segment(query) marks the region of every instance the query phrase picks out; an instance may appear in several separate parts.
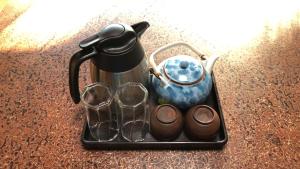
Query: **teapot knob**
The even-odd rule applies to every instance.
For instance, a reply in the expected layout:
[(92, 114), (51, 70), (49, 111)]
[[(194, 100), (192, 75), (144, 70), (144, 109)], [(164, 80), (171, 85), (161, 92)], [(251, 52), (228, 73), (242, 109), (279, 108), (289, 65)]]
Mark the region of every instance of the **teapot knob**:
[(189, 65), (188, 61), (181, 61), (179, 65), (181, 67), (179, 68), (186, 69)]

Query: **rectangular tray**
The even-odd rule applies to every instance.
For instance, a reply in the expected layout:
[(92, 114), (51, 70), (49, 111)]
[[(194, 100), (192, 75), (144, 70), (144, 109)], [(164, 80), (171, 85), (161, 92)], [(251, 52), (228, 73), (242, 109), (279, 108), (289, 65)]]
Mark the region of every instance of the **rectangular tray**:
[(180, 149), (184, 150), (193, 149), (222, 149), (225, 144), (227, 143), (228, 137), (222, 110), (221, 107), (217, 88), (215, 84), (215, 79), (212, 73), (213, 85), (212, 90), (207, 100), (204, 104), (208, 105), (214, 108), (219, 115), (220, 119), (220, 129), (216, 135), (215, 138), (209, 141), (193, 141), (185, 136), (183, 131), (178, 138), (172, 141), (159, 141), (152, 137), (150, 133), (147, 134), (143, 142), (128, 142), (122, 139), (120, 135), (114, 141), (108, 142), (99, 142), (93, 139), (90, 134), (87, 123), (84, 124), (82, 133), (81, 138), (82, 145), (87, 149), (91, 149), (108, 150), (112, 149), (117, 150), (126, 150), (149, 149)]

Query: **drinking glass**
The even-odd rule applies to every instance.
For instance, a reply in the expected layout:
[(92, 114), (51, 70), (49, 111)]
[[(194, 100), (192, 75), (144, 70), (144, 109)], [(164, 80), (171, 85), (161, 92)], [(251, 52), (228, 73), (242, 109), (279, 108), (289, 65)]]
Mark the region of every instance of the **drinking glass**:
[(113, 106), (113, 98), (112, 91), (107, 87), (104, 84), (96, 82), (85, 87), (81, 95), (81, 99), (86, 109), (86, 115), (89, 129), (92, 137), (99, 141), (112, 141), (117, 137), (119, 132), (117, 116), (113, 110), (112, 112)]
[(141, 83), (129, 82), (119, 87), (116, 92), (116, 101), (120, 112), (121, 118), (121, 133), (123, 138), (128, 141), (133, 142), (143, 141), (148, 131), (149, 133), (149, 119), (147, 109), (148, 91)]

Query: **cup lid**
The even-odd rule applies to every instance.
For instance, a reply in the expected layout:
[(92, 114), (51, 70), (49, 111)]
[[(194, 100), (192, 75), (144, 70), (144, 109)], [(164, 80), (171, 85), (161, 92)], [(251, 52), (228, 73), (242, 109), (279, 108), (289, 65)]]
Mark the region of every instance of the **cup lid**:
[(206, 106), (197, 106), (193, 111), (193, 119), (197, 122), (203, 124), (209, 124), (213, 121), (214, 117), (214, 109), (213, 111), (210, 107)]
[(161, 123), (168, 124), (175, 122), (178, 117), (177, 116), (177, 111), (178, 111), (175, 107), (171, 105), (166, 104), (164, 105), (157, 106), (156, 110), (155, 111), (156, 117)]

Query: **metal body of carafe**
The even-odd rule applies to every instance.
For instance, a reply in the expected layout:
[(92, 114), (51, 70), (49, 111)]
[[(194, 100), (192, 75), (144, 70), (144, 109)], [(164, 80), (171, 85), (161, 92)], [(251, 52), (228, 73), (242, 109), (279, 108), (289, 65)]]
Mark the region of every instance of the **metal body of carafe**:
[(94, 82), (101, 82), (108, 86), (109, 86), (114, 90), (116, 89), (121, 85), (127, 82), (137, 82), (141, 83), (146, 87), (148, 87), (150, 72), (149, 74), (149, 69), (148, 64), (146, 56), (137, 66), (127, 71), (121, 72), (110, 72), (103, 70), (99, 68), (92, 62), (90, 62), (90, 71), (91, 81)]

